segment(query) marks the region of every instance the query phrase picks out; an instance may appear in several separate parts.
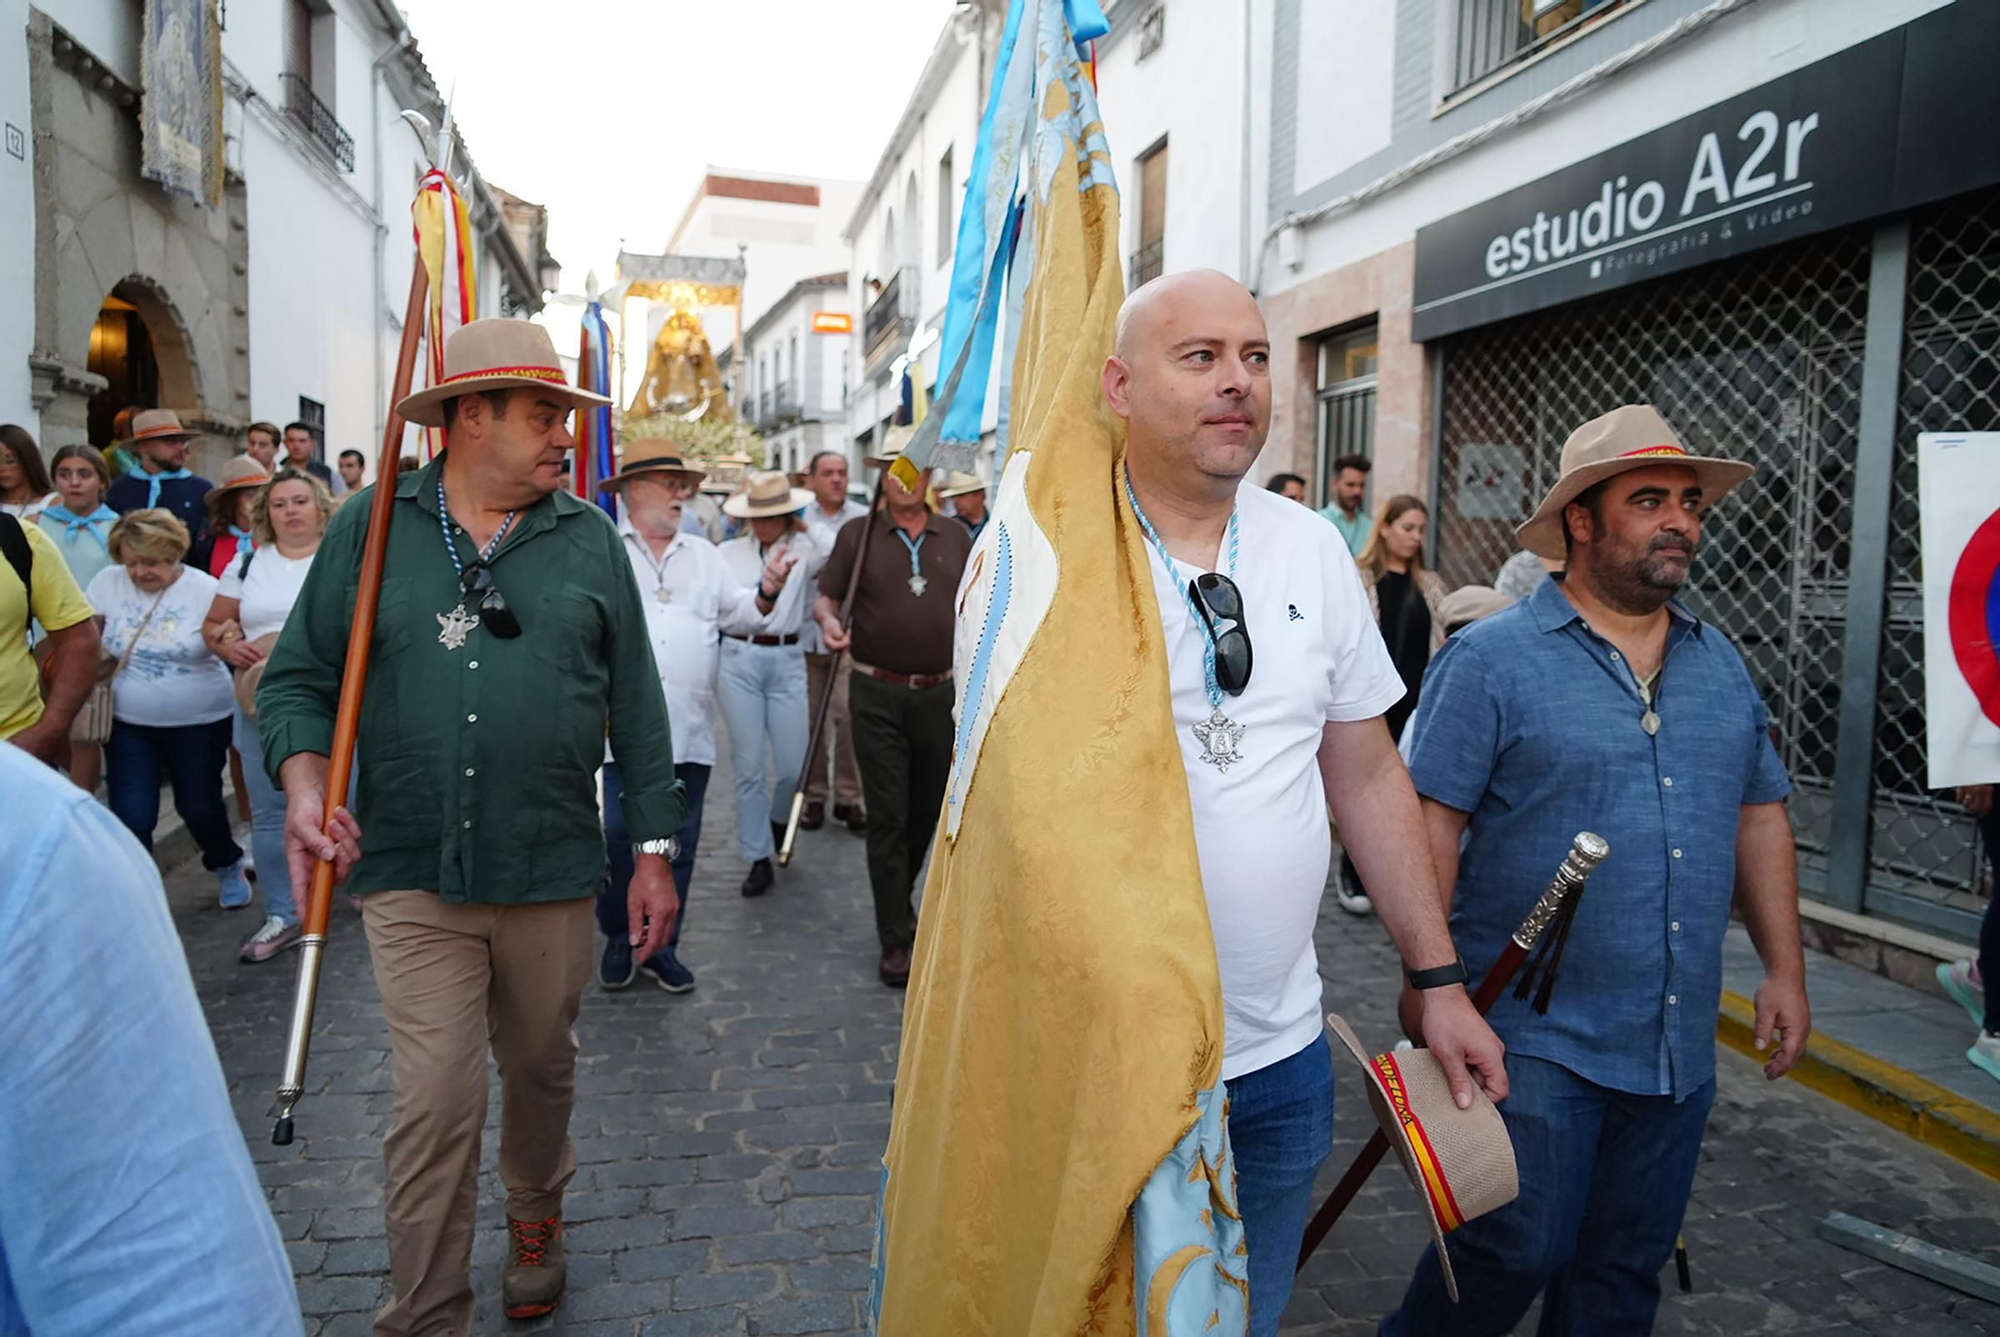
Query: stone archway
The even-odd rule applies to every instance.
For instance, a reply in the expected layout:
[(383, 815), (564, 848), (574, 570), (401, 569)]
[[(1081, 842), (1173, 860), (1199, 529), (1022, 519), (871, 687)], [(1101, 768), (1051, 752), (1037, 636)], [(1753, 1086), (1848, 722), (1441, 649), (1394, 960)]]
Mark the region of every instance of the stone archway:
[(159, 365), (158, 404), (217, 439), (196, 442), (195, 468), (217, 464), (236, 449), (249, 404), (246, 201), (241, 179), (231, 178), (218, 205), (211, 208), (176, 199), (137, 174), (139, 125), (131, 109), (137, 96), (99, 68), (79, 71), (79, 47), (58, 38), (47, 16), (31, 8), (28, 34), (31, 112), (35, 136), (35, 340), (30, 362), (45, 451), (89, 440), (89, 401), (107, 388), (106, 378), (90, 371), (92, 340), (108, 296), (133, 308), (142, 320)]

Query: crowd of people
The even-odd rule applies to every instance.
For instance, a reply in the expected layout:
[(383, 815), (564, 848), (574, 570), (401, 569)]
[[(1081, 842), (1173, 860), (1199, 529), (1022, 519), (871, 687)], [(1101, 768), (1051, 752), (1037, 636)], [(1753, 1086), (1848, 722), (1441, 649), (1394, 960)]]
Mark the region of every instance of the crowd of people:
[[(164, 781), (227, 910), (264, 903), (239, 958), (268, 963), (300, 940), (301, 892), (323, 862), (357, 899), (391, 1035), (396, 1113), (384, 1146), (391, 1300), (377, 1334), (467, 1330), (489, 1053), (499, 1062), (507, 1247), (500, 1288), (510, 1318), (551, 1313), (567, 1286), (563, 1236), (581, 993), (647, 981), (678, 995), (698, 986), (680, 952), (709, 783), (727, 729), (741, 896), (770, 895), (795, 796), (807, 830), (833, 820), (864, 837), (884, 986), (909, 986), (919, 922), (914, 896), (952, 776), (959, 598), (992, 542), (984, 479), (952, 472), (915, 491), (890, 471), (900, 440), (885, 443), (875, 508), (851, 496), (848, 458), (822, 453), (798, 480), (759, 470), (704, 507), (705, 467), (665, 440), (628, 440), (604, 491), (617, 519), (566, 490), (570, 412), (604, 401), (568, 383), (547, 333), (527, 322), (485, 319), (450, 338), (442, 382), (397, 406), (407, 422), (447, 430), (452, 448), (383, 482), (393, 516), (350, 803), (324, 819), (335, 723), (369, 516), (339, 503), (365, 481), (358, 451), (325, 466), (312, 428), (256, 423), (213, 483), (187, 468), (190, 431), (167, 409), (136, 412), (114, 454), (66, 446), (49, 463), (21, 429), (1, 426), (0, 737), (93, 790), (140, 849), (150, 849)], [(1775, 1077), (1795, 1063), (1809, 1035), (1786, 778), (1757, 691), (1733, 646), (1679, 604), (1706, 511), (1749, 468), (1692, 453), (1650, 406), (1627, 406), (1575, 427), (1553, 486), (1492, 585), (1450, 589), (1426, 563), (1427, 504), (1400, 493), (1366, 514), (1367, 459), (1337, 460), (1322, 513), (1293, 473), (1246, 484), (1269, 425), (1269, 343), (1254, 299), (1223, 275), (1159, 279), (1128, 298), (1103, 394), (1129, 435), (1119, 480), (1155, 598), (1227, 1029), (1223, 1062), (1251, 1333), (1274, 1334), (1332, 1132), (1333, 1072), (1312, 935), (1324, 887), (1352, 914), (1377, 914), (1405, 962), (1404, 1028), (1435, 1055), (1460, 1108), (1498, 1099), (1519, 1167), (1520, 1195), (1426, 1252), (1384, 1333), (1506, 1332), (1532, 1303), (1644, 1331), (1689, 1191), (1711, 1100), (1722, 934), (1736, 906), (1768, 971), (1755, 1022)], [(1575, 920), (1560, 1008), (1471, 1008), (1468, 968), (1492, 962), (1575, 831), (1604, 825), (1624, 852), (1605, 893), (1643, 912)], [(932, 1202), (924, 1240), (900, 1236), (889, 1195), (885, 1257), (942, 1249), (940, 1268), (1038, 1266), (987, 1242), (976, 1196)], [(0, 778), (77, 830), (97, 821), (8, 763)], [(1563, 777), (1580, 750), (1603, 783), (1585, 812)], [(1995, 989), (1968, 962), (1944, 982), (1972, 1008)], [(919, 985), (973, 969), (944, 944)], [(251, 834), (239, 845), (223, 787), (232, 772)], [(1167, 331), (1211, 354), (1197, 363), (1166, 356)], [(898, 1132), (939, 1113), (899, 1099)], [(1054, 983), (1070, 963), (1021, 961), (1019, 969)], [(259, 1225), (238, 1235), (260, 1266), (270, 1241)]]

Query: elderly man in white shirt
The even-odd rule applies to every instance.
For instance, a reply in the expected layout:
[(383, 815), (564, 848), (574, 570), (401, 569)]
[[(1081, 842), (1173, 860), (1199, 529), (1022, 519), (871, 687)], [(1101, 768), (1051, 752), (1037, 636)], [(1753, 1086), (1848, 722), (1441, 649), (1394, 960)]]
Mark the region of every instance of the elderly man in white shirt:
[(620, 769), (608, 750), (603, 775), (604, 815), (609, 875), (596, 904), (599, 927), (607, 938), (599, 969), (599, 985), (608, 990), (624, 989), (641, 971), (671, 994), (692, 990), (695, 978), (676, 953), (686, 918), (691, 874), (700, 836), (705, 792), (716, 754), (715, 714), (720, 625), (735, 596), (716, 548), (703, 537), (682, 528), (683, 504), (704, 474), (687, 466), (671, 442), (638, 439), (627, 444), (620, 473), (600, 485), (624, 502), (618, 527), (642, 597), (648, 629), (671, 720), (675, 775), (686, 791), (687, 813), (671, 863), (681, 909), (664, 947), (646, 962), (635, 961), (628, 935), (626, 896), (635, 861), (623, 820)]
[[(828, 792), (827, 758), (831, 752), (833, 771), (833, 817), (857, 834), (866, 832), (861, 783), (849, 718), (849, 683), (852, 661), (842, 655), (817, 766), (804, 785), (806, 801), (800, 824), (803, 829), (814, 830), (823, 826)], [(831, 450), (821, 452), (811, 460), (806, 481), (816, 500), (804, 510), (805, 523), (822, 550), (829, 553), (840, 529), (849, 521), (867, 515), (867, 506), (848, 497), (850, 465), (845, 453)], [(816, 705), (824, 695), (828, 673), (833, 672), (836, 656), (826, 650), (817, 620), (807, 617), (801, 634), (808, 680), (809, 704)]]
[(761, 896), (775, 884), (773, 857), (784, 833), (779, 814), (787, 814), (803, 768), (809, 724), (801, 633), (814, 593), (814, 580), (827, 555), (798, 513), (814, 500), (810, 492), (792, 487), (782, 472), (752, 473), (744, 490), (727, 499), (724, 512), (747, 524), (747, 532), (718, 545), (737, 602), (722, 622), (720, 683), (722, 711), (729, 731), (741, 858), (751, 867), (740, 889), (745, 897)]

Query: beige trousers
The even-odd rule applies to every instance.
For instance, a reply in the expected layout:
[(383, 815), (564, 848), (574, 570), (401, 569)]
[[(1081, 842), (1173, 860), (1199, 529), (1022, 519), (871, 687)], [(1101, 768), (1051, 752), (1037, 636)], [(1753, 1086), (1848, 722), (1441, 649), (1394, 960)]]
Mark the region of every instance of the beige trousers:
[(431, 891), (390, 891), (362, 897), (364, 922), (391, 1036), (395, 1101), (392, 1127), (385, 1140), (387, 1237), (395, 1299), (375, 1318), (375, 1337), (471, 1337), (474, 1306), (470, 1275), (482, 1133), (488, 1106), (488, 1046), (499, 1064), (502, 1095), (500, 1166), (510, 1218), (537, 1221), (560, 1213), (564, 1189), (577, 1168), (569, 1131), (578, 1043), (573, 1029), (594, 950), (594, 901), (588, 898), (521, 906), (446, 904)]
[[(862, 789), (855, 755), (849, 708), (849, 685), (851, 677), (851, 656), (842, 655), (828, 721), (823, 734), (818, 763), (807, 776), (804, 791), (807, 802), (824, 802), (828, 794), (826, 755), (830, 746), (832, 751), (835, 801), (837, 805), (861, 807)], [(818, 710), (833, 657), (830, 653), (809, 653), (805, 654), (808, 679), (808, 712)]]

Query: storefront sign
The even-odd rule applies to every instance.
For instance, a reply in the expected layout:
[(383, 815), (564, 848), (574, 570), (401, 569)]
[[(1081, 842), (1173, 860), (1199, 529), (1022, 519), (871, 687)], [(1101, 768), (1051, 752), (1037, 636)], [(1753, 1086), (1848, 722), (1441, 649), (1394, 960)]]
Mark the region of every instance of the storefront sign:
[(815, 311), (812, 316), (811, 327), (814, 333), (831, 334), (850, 334), (852, 330), (852, 319), (850, 314), (822, 311)]
[[(1417, 231), (1413, 335), (1425, 340), (1906, 208), (2000, 179), (1994, 151), (1979, 148), (1950, 159), (1940, 146), (1987, 132), (2000, 108), (1994, 81), (1965, 67), (1965, 53), (2000, 40), (1999, 6), (1955, 5)], [(1968, 104), (1982, 100), (1997, 103), (1989, 115)], [(1939, 84), (1960, 91), (1959, 100), (1939, 96)]]
[(1919, 434), (1919, 493), (1923, 567), (1928, 789), (2000, 781), (2000, 433)]

